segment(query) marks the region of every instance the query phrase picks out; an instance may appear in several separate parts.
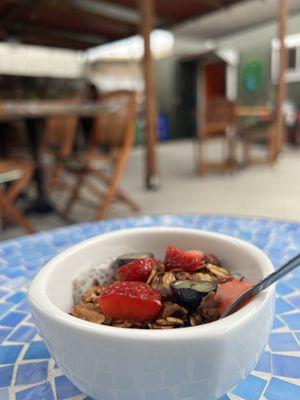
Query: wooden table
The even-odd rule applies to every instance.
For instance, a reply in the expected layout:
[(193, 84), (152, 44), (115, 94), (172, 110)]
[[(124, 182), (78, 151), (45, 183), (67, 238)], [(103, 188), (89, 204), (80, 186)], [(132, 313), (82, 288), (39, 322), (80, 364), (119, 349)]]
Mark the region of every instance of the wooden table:
[(120, 103), (117, 104), (113, 103), (104, 105), (94, 102), (82, 102), (75, 103), (60, 101), (51, 101), (47, 100), (39, 101), (17, 101), (13, 100), (0, 103), (0, 121), (1, 125), (0, 134), (0, 139), (2, 143), (2, 156), (5, 151), (4, 138), (1, 140), (1, 132), (5, 133), (9, 121), (24, 120), (26, 124), (30, 146), (32, 157), (36, 164), (36, 169), (34, 178), (37, 188), (37, 197), (29, 207), (29, 211), (33, 211), (41, 213), (45, 213), (54, 210), (45, 188), (45, 181), (39, 149), (43, 131), (42, 127), (42, 123), (45, 118), (52, 116), (63, 116), (92, 117), (96, 115), (102, 110), (113, 109), (116, 107), (120, 107)]
[[(60, 101), (50, 101), (47, 100), (43, 101), (7, 101), (0, 103), (0, 121), (8, 121), (20, 119), (36, 119), (45, 118), (51, 116), (68, 116), (72, 115), (80, 117), (92, 117), (102, 110), (108, 107), (99, 103), (93, 102), (71, 103)], [(113, 102), (110, 107), (114, 107)]]
[(271, 108), (266, 106), (244, 106), (238, 105), (235, 110), (236, 116), (239, 117), (262, 117), (260, 118), (271, 117), (275, 111)]

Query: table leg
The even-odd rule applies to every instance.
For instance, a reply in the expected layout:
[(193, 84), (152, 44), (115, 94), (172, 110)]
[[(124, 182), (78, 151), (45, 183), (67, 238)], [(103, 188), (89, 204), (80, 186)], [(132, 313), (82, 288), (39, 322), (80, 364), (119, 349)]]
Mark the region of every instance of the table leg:
[(36, 184), (37, 192), (37, 196), (35, 200), (30, 204), (26, 211), (27, 212), (48, 213), (55, 210), (49, 199), (45, 186), (45, 178), (40, 155), (40, 145), (42, 134), (43, 124), (41, 119), (27, 119), (26, 124), (32, 157), (36, 164), (36, 169), (34, 175), (34, 180)]
[(8, 124), (4, 122), (1, 122), (0, 125), (0, 136), (1, 140), (0, 151), (0, 157), (2, 158), (6, 158), (8, 154), (7, 142), (8, 138)]

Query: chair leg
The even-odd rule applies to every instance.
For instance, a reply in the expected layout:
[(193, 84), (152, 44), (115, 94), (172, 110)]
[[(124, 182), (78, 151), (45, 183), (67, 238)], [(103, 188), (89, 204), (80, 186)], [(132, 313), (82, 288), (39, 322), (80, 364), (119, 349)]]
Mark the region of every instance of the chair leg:
[[(141, 209), (139, 205), (127, 194), (121, 189), (117, 187), (116, 191), (115, 196), (120, 200), (124, 202), (135, 212), (140, 212)], [(98, 170), (96, 172), (96, 170), (92, 172), (95, 175), (100, 179), (108, 186), (110, 185), (111, 181), (105, 174)]]
[(17, 224), (24, 228), (28, 233), (32, 233), (37, 232), (37, 230), (25, 216), (16, 208), (11, 204), (10, 203), (6, 203), (5, 207), (10, 218), (14, 220)]
[(14, 182), (8, 189), (7, 193), (1, 192), (1, 196), (0, 203), (2, 204), (2, 208), (1, 212), (2, 216), (2, 223), (6, 217), (6, 215), (15, 221), (19, 225), (25, 229), (29, 233), (33, 233), (37, 231), (27, 217), (20, 211), (14, 206), (14, 203), (23, 189), (28, 185), (32, 177), (34, 169), (32, 165), (29, 164), (23, 167), (24, 173), (22, 177)]
[(203, 143), (201, 139), (199, 139), (198, 148), (197, 165), (197, 173), (200, 175), (204, 173), (203, 160)]
[(1, 230), (4, 226), (5, 219), (4, 212), (4, 193), (2, 189), (1, 188), (0, 186), (0, 228)]
[(77, 178), (73, 188), (71, 191), (71, 194), (68, 200), (65, 208), (63, 212), (63, 216), (66, 217), (68, 217), (72, 209), (75, 202), (78, 198), (80, 191), (82, 184), (83, 186), (84, 180), (85, 178), (84, 173), (79, 173), (78, 175), (77, 173)]
[(250, 157), (250, 139), (249, 137), (245, 137), (243, 141), (244, 159), (244, 166), (249, 166), (250, 162), (251, 164)]
[(97, 214), (97, 218), (99, 219), (103, 219), (110, 205), (114, 198), (117, 194), (118, 190), (118, 186), (122, 176), (125, 169), (125, 167), (128, 157), (128, 153), (124, 153), (117, 161), (115, 167), (115, 173), (110, 181), (109, 180), (107, 191), (104, 196), (103, 201), (98, 210)]
[(26, 232), (31, 233), (33, 233), (37, 231), (28, 219), (16, 208), (14, 206), (8, 199), (6, 194), (0, 188), (0, 226), (4, 225), (4, 220), (7, 216), (14, 220), (17, 224), (24, 228)]
[(227, 139), (228, 145), (228, 168), (230, 171), (234, 171), (236, 169), (237, 165), (236, 147), (237, 143), (237, 139), (235, 134), (233, 133), (228, 136), (228, 141)]
[(47, 187), (49, 194), (59, 183), (59, 178), (63, 170), (63, 165), (59, 164), (55, 166), (54, 166), (53, 170), (50, 172), (50, 176), (49, 181)]
[(22, 191), (29, 183), (32, 177), (34, 170), (33, 166), (31, 165), (27, 165), (24, 169), (24, 173), (22, 177), (14, 182), (9, 189), (7, 194), (5, 194), (5, 198), (7, 199), (7, 202), (14, 203), (17, 198)]

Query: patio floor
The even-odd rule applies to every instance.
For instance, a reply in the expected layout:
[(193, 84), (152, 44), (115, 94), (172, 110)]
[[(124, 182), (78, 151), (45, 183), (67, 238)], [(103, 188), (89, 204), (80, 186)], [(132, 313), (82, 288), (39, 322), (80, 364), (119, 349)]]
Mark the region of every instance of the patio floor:
[[(191, 141), (177, 141), (159, 145), (159, 159), (161, 174), (161, 190), (154, 192), (144, 190), (143, 181), (143, 149), (137, 147), (133, 153), (126, 172), (122, 185), (138, 202), (142, 208), (142, 214), (179, 213), (222, 214), (233, 214), (249, 216), (262, 216), (285, 219), (300, 220), (300, 151), (286, 149), (281, 155), (277, 164), (273, 167), (262, 165), (252, 166), (232, 174), (226, 174), (219, 172), (212, 172), (200, 177), (194, 174), (194, 161), (195, 147)], [(66, 222), (53, 214), (45, 216), (32, 216), (32, 220), (36, 227), (41, 230), (62, 226)], [(95, 217), (95, 211), (79, 203), (74, 209), (72, 216), (73, 221), (82, 222)], [(125, 207), (117, 204), (110, 211), (106, 218), (118, 218), (134, 215)], [(11, 238), (24, 233), (20, 229), (14, 226), (9, 226), (5, 231), (0, 233), (0, 240)], [(65, 194), (61, 193), (55, 197), (55, 202), (59, 208), (64, 202)], [(210, 151), (214, 154), (214, 147)]]

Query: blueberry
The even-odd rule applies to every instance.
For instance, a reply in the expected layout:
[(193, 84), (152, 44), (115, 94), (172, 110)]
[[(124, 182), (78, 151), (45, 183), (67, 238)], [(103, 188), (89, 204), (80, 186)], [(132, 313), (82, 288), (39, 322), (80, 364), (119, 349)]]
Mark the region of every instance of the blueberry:
[(137, 259), (148, 258), (153, 258), (154, 256), (154, 254), (150, 252), (146, 252), (142, 253), (127, 253), (122, 255), (118, 257), (116, 261), (117, 267), (121, 267), (121, 266)]
[(212, 265), (222, 266), (222, 264), (219, 258), (217, 257), (213, 254), (209, 253), (205, 253), (203, 257), (204, 262), (207, 263), (214, 264)]
[(199, 305), (204, 297), (209, 293), (213, 291), (216, 292), (218, 286), (217, 282), (204, 281), (188, 280), (182, 280), (180, 281), (176, 281), (171, 284), (172, 291), (174, 296), (177, 303), (192, 310), (196, 310)]

